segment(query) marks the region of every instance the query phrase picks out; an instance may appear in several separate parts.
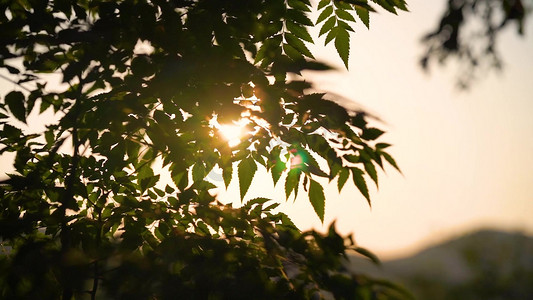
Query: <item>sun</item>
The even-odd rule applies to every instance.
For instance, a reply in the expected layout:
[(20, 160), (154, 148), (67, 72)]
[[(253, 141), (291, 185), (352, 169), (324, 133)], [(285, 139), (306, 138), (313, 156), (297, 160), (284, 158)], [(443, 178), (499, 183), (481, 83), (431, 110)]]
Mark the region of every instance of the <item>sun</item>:
[(213, 127), (217, 129), (220, 134), (226, 139), (230, 147), (234, 147), (241, 143), (241, 139), (249, 134), (245, 131), (246, 127), (250, 122), (250, 120), (246, 118), (242, 118), (229, 124), (219, 124), (216, 117), (212, 119), (212, 123)]

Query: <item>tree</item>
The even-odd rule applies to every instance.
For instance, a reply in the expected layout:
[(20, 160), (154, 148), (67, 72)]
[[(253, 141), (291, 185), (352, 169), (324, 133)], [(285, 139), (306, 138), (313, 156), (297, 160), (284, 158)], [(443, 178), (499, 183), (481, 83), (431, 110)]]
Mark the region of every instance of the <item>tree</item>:
[[(502, 61), (496, 47), (498, 35), (511, 24), (516, 24), (516, 32), (520, 35), (524, 34), (523, 26), (528, 14), (527, 4), (533, 5), (532, 1), (512, 0), (448, 0), (448, 5), (439, 22), (438, 28), (424, 36), (422, 40), (426, 47), (426, 51), (421, 60), (422, 67), (427, 70), (431, 60), (438, 60), (441, 64), (451, 59), (457, 60), (461, 68), (458, 84), (460, 88), (467, 88), (477, 76), (493, 68), (498, 69), (502, 68)], [(483, 24), (477, 27), (472, 25), (476, 23)]]
[[(313, 8), (309, 0), (252, 0), (188, 1), (19, 0), (1, 2), (0, 66), (10, 74), (1, 76), (17, 85), (2, 98), (1, 153), (15, 152), (14, 172), (0, 184), (0, 236), (4, 253), (0, 260), (0, 294), (3, 298), (78, 299), (82, 298), (173, 299), (177, 297), (188, 299), (289, 298), (312, 298), (328, 292), (338, 298), (408, 297), (401, 289), (389, 283), (342, 272), (342, 259), (351, 248), (377, 261), (369, 251), (356, 247), (351, 237), (341, 237), (332, 225), (327, 235), (299, 231), (286, 215), (273, 211), (280, 199), (245, 199), (258, 165), (269, 171), (275, 184), (283, 180), (287, 198), (304, 187), (319, 218), (324, 220), (325, 198), (320, 177), (337, 181), (339, 192), (350, 177), (370, 204), (365, 176), (378, 183), (376, 168), (387, 162), (397, 168), (393, 159), (385, 150), (390, 144), (376, 141), (384, 131), (369, 126), (364, 111), (350, 111), (318, 93), (308, 93), (313, 86), (299, 75), (305, 70), (327, 71), (327, 66), (314, 60), (305, 43), (314, 42), (306, 28), (315, 25), (308, 17)], [(365, 1), (343, 1), (323, 0), (318, 3), (320, 34), (326, 34), (326, 43), (332, 41), (347, 67), (351, 25), (357, 16), (368, 27), (369, 13), (375, 10)], [(236, 179), (239, 183), (242, 207), (236, 208), (219, 203), (209, 191), (216, 186), (204, 179), (214, 167), (222, 168), (225, 185)], [(32, 133), (24, 125), (35, 110), (41, 113), (53, 111), (57, 120), (48, 124), (43, 132)], [(231, 147), (221, 134), (220, 124), (245, 123), (247, 137)], [(403, 0), (372, 1), (389, 11), (407, 10)], [(60, 85), (49, 84), (49, 77), (60, 78)], [(167, 173), (172, 180), (166, 183), (161, 176)], [(161, 162), (164, 168), (156, 169), (155, 162)]]

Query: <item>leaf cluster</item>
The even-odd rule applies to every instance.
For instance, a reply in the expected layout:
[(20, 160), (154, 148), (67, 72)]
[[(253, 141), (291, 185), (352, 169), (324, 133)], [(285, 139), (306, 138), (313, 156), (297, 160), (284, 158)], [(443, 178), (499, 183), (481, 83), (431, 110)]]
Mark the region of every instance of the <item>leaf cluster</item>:
[[(512, 24), (517, 24), (516, 30), (519, 35), (523, 35), (523, 26), (528, 14), (527, 6), (520, 0), (491, 1), (487, 0), (467, 0), (455, 1), (449, 0), (445, 10), (436, 29), (428, 33), (421, 39), (426, 49), (420, 61), (421, 66), (428, 71), (432, 60), (441, 63), (451, 60), (457, 60), (461, 67), (458, 78), (458, 86), (463, 89), (468, 87), (473, 80), (480, 74), (484, 74), (491, 69), (500, 69), (502, 65), (502, 60), (496, 48), (498, 37), (503, 29)], [(481, 24), (478, 28), (472, 29), (473, 22)]]

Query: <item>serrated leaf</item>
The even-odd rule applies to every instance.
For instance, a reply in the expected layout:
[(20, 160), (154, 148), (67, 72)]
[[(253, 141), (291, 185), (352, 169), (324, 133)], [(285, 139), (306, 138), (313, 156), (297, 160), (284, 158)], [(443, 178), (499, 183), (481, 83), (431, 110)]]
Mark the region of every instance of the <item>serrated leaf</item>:
[(313, 26), (313, 22), (306, 16), (304, 12), (298, 10), (292, 9), (288, 9), (286, 13), (286, 15), (287, 19), (307, 26)]
[(340, 20), (338, 20), (338, 22), (337, 22), (339, 27), (348, 31), (355, 32), (353, 28), (350, 25), (344, 21)]
[(271, 173), (274, 185), (276, 185), (278, 181), (281, 176), (282, 172), (285, 170), (286, 166), (281, 160), (277, 160), (273, 167), (272, 166)]
[(376, 3), (386, 10), (394, 14), (398, 14), (397, 13), (394, 6), (390, 4), (387, 0), (371, 0), (375, 3)]
[(247, 157), (240, 162), (238, 166), (238, 172), (239, 182), (240, 194), (241, 202), (244, 198), (244, 197), (250, 186), (254, 176), (257, 170), (257, 166), (254, 159), (250, 157)]
[(319, 183), (312, 179), (310, 179), (310, 186), (308, 194), (309, 195), (309, 199), (318, 217), (319, 217), (322, 223), (324, 221), (325, 205), (325, 198), (323, 188)]
[(26, 117), (25, 98), (23, 93), (19, 91), (12, 91), (6, 95), (4, 100), (13, 116), (17, 119), (25, 123), (26, 123)]
[(351, 168), (352, 174), (352, 178), (354, 183), (363, 196), (365, 197), (369, 205), (371, 207), (371, 203), (368, 188), (365, 180), (363, 176), (364, 172), (356, 167), (352, 167), (354, 168)]
[(335, 39), (335, 46), (340, 57), (343, 61), (346, 67), (347, 70), (348, 68), (348, 63), (350, 47), (350, 37), (348, 31), (341, 29), (338, 26), (339, 29)]
[(285, 187), (286, 199), (288, 199), (292, 192), (295, 191), (295, 197), (296, 199), (299, 182), (300, 180), (301, 170), (294, 168), (289, 171), (285, 182)]
[(370, 16), (369, 15), (369, 10), (361, 7), (356, 7), (355, 9), (358, 16), (368, 29), (369, 29)]
[(305, 27), (289, 21), (287, 21), (286, 24), (288, 31), (295, 35), (297, 37), (308, 42), (313, 43), (313, 40), (311, 36)]
[(395, 169), (401, 173), (402, 173), (396, 162), (393, 157), (389, 154), (385, 152), (381, 151), (379, 153), (383, 156), (388, 163), (392, 165)]
[(310, 58), (314, 58), (314, 57), (307, 47), (305, 45), (303, 41), (302, 41), (291, 33), (285, 33), (285, 35), (284, 36), (288, 44), (294, 48), (299, 52), (304, 55)]
[(227, 189), (232, 179), (233, 173), (233, 168), (231, 163), (229, 164), (223, 168), (222, 169), (222, 175), (223, 179), (226, 189)]
[(318, 5), (318, 10), (319, 10), (331, 3), (331, 0), (321, 0)]
[(345, 20), (354, 22), (356, 21), (353, 16), (353, 15), (348, 12), (345, 10), (341, 9), (337, 9), (335, 12), (335, 13), (337, 16), (338, 17)]
[(295, 61), (299, 61), (304, 59), (304, 57), (300, 52), (290, 45), (284, 43), (282, 47), (283, 47), (284, 53), (290, 58)]
[(379, 187), (378, 182), (378, 178), (376, 169), (372, 162), (368, 162), (364, 164), (365, 171), (367, 172), (367, 173), (375, 183), (377, 187)]
[(287, 3), (289, 6), (289, 7), (297, 9), (301, 11), (310, 12), (311, 12), (311, 10), (305, 2), (300, 0), (288, 0)]
[(333, 6), (329, 6), (323, 10), (320, 14), (315, 24), (319, 24), (320, 23), (332, 15), (333, 11)]
[(329, 32), (327, 36), (326, 35), (325, 44), (326, 45), (333, 40), (336, 36), (339, 30), (339, 28), (337, 27), (333, 27)]
[(204, 177), (206, 176), (205, 167), (202, 162), (198, 162), (196, 163), (195, 163), (192, 169), (192, 177), (194, 182), (197, 182), (203, 180)]
[(349, 169), (345, 168), (343, 168), (339, 171), (337, 184), (339, 193), (340, 193), (346, 182), (349, 177)]
[(319, 33), (319, 37), (321, 36), (332, 29), (335, 26), (336, 22), (336, 18), (333, 16), (329, 18), (322, 26)]

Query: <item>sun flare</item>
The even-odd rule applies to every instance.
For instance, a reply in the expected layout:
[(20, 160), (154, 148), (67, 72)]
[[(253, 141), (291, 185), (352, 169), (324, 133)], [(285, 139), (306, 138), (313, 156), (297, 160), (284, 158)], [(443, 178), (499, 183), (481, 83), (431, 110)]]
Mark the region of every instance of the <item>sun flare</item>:
[(241, 143), (241, 139), (247, 135), (247, 133), (245, 129), (250, 120), (245, 118), (243, 118), (229, 124), (220, 124), (215, 119), (213, 123), (213, 127), (217, 129), (222, 136), (226, 139), (230, 147), (234, 147)]

